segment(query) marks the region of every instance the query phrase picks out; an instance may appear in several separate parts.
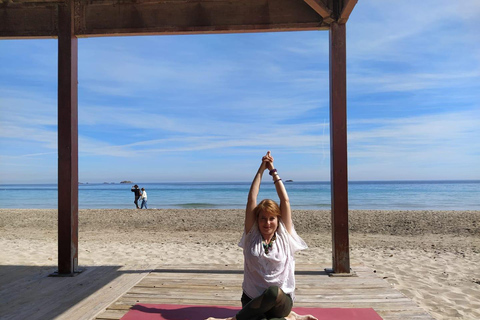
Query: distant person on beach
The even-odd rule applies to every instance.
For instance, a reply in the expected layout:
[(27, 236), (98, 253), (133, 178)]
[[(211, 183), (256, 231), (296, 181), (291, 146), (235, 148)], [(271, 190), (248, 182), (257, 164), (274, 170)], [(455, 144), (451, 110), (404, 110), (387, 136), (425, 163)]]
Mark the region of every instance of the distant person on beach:
[[(293, 320), (317, 320), (312, 315), (299, 315), (292, 311), (295, 287), (295, 269), (294, 252), (308, 248), (306, 244), (297, 234), (294, 228), (288, 194), (273, 163), (274, 160), (269, 151), (264, 157), (252, 183), (249, 191), (244, 224), (244, 232), (239, 244), (243, 249), (244, 261), (244, 268), (243, 293), (241, 298), (242, 308), (235, 316), (224, 320), (280, 319)], [(268, 170), (273, 179), (277, 194), (280, 200), (280, 207), (275, 201), (268, 199), (262, 200), (257, 206), (257, 199), (264, 170)], [(220, 320), (211, 317), (207, 320)]]
[(141, 204), (141, 208), (142, 210), (145, 205), (145, 209), (149, 209), (147, 207), (147, 193), (143, 187), (141, 190), (141, 200), (142, 200)]
[(135, 204), (137, 209), (139, 209), (138, 201), (141, 195), (141, 191), (138, 186), (139, 185), (134, 185), (131, 189), (132, 192), (134, 192), (134, 204)]

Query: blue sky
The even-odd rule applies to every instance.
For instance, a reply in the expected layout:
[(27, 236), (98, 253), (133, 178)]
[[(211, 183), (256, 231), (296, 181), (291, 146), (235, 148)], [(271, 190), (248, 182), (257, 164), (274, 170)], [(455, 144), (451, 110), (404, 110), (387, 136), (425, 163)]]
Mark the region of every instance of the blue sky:
[[(140, 182), (187, 181), (251, 181), (265, 151), (271, 150), (282, 178), (298, 180), (330, 180), (329, 140), (328, 31), (298, 32), (215, 35), (91, 38), (79, 39), (79, 181), (84, 182), (118, 182), (125, 179)], [(359, 0), (347, 24), (348, 147), (349, 180), (366, 180), (480, 179), (480, 2), (476, 0), (446, 1), (412, 1)], [(0, 183), (57, 183), (57, 40), (48, 40), (1, 40), (0, 46)]]

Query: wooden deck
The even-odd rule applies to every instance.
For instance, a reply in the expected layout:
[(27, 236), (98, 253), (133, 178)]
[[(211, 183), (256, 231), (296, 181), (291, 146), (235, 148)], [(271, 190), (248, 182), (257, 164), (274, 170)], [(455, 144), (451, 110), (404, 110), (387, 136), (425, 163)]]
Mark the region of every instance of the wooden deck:
[(27, 319), (32, 320), (45, 320), (49, 319), (68, 320), (86, 320), (93, 319), (115, 300), (129, 290), (152, 270), (152, 266), (145, 265), (123, 266), (92, 266), (86, 267), (84, 272), (75, 277), (48, 277), (56, 270), (56, 266), (38, 266), (0, 265), (0, 319), (5, 320)]
[[(241, 265), (191, 265), (189, 266), (163, 266), (152, 271), (95, 318), (99, 320), (109, 320), (120, 319), (135, 303), (171, 304), (240, 306), (240, 299), (243, 274)], [(385, 320), (432, 320), (433, 318), (411, 300), (393, 288), (385, 281), (377, 276), (371, 269), (364, 267), (353, 267), (356, 277), (330, 277), (319, 266), (311, 265), (297, 265), (296, 274), (297, 288), (295, 306), (302, 307), (343, 308), (373, 308)]]

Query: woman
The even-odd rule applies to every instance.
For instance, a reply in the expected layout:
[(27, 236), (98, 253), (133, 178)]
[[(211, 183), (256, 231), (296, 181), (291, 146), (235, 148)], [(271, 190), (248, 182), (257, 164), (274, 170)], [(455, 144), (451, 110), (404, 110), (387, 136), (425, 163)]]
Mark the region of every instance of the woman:
[[(244, 257), (244, 274), (242, 302), (242, 309), (233, 317), (227, 320), (287, 319), (292, 320), (317, 320), (311, 315), (301, 316), (292, 311), (295, 286), (294, 268), (295, 270), (294, 252), (308, 248), (305, 243), (297, 234), (293, 226), (291, 209), (287, 192), (281, 179), (273, 164), (274, 160), (269, 151), (264, 157), (250, 188), (246, 209), (244, 234), (239, 244), (243, 249)], [(280, 207), (272, 200), (266, 199), (257, 204), (257, 198), (263, 173), (267, 168), (272, 177), (280, 203)], [(214, 317), (207, 320), (219, 320)]]
[(142, 202), (141, 203), (141, 207), (140, 207), (142, 210), (145, 205), (145, 209), (148, 209), (147, 206), (147, 193), (143, 187), (141, 190), (141, 198)]

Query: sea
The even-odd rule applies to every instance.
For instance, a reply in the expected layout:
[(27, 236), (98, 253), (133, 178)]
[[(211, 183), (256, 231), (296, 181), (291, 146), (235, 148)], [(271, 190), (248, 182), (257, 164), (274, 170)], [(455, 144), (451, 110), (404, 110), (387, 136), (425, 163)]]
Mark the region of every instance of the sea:
[[(480, 210), (480, 180), (468, 181), (349, 181), (348, 193), (349, 209), (390, 210)], [(148, 209), (157, 208), (244, 209), (251, 182), (207, 182), (135, 183), (148, 192)], [(58, 190), (56, 184), (0, 184), (0, 208), (37, 209), (56, 209), (58, 204)], [(87, 183), (79, 185), (79, 209), (123, 209), (134, 208), (134, 196), (131, 190), (133, 184), (119, 183)], [(302, 182), (293, 181), (285, 183), (293, 210), (327, 210), (331, 208), (330, 182)], [(273, 184), (269, 181), (262, 183), (258, 200), (266, 198), (278, 199)]]

